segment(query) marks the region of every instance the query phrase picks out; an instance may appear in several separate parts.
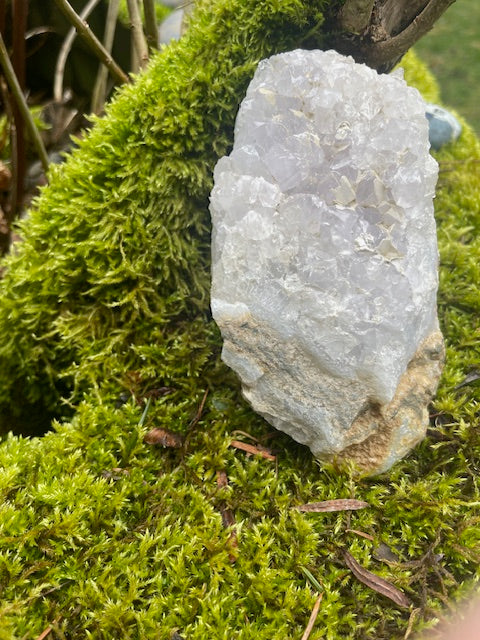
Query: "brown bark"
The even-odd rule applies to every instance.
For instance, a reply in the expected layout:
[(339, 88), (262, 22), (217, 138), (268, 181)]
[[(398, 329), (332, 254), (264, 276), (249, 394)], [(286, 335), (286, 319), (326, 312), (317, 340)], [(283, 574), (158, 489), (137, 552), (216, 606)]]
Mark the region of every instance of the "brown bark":
[(337, 16), (336, 23), (328, 44), (341, 53), (352, 55), (357, 62), (365, 63), (381, 72), (387, 72), (396, 64), (411, 46), (431, 29), (436, 21), (455, 0), (346, 0)]

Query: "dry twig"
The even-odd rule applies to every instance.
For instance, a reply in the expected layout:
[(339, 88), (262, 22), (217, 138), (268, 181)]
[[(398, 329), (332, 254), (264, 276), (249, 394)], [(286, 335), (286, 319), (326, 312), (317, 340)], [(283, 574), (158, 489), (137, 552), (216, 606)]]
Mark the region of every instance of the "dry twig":
[(323, 597), (323, 593), (320, 593), (318, 596), (311, 613), (310, 618), (304, 633), (301, 640), (308, 640), (316, 620), (321, 602)]
[(21, 114), (24, 122), (31, 136), (32, 140), (45, 172), (47, 172), (49, 163), (48, 156), (43, 143), (42, 139), (31, 114), (20, 86), (17, 79), (9, 58), (8, 53), (2, 36), (0, 33), (0, 61), (5, 77)]
[(251, 445), (237, 440), (233, 440), (229, 445), (233, 447), (244, 451), (247, 453), (255, 455), (259, 455), (266, 459), (273, 461), (277, 460), (275, 456), (263, 448)]
[(345, 531), (347, 533), (353, 533), (355, 534), (371, 541), (374, 541), (374, 537), (362, 531), (354, 529), (347, 528)]
[[(59, 103), (62, 102), (63, 96), (63, 81), (66, 62), (77, 34), (77, 30), (73, 25), (67, 34), (67, 35), (60, 49), (56, 65), (54, 79), (54, 100)], [(93, 10), (101, 0), (90, 0), (85, 6), (79, 16), (80, 20), (85, 22)]]
[[(105, 65), (100, 65), (93, 91), (91, 106), (91, 112), (99, 114), (102, 110), (106, 99), (107, 89), (108, 70)], [(110, 55), (112, 51), (120, 2), (120, 0), (110, 0), (108, 5), (104, 35), (104, 46)]]
[(64, 14), (67, 18), (74, 26), (81, 37), (83, 37), (95, 54), (108, 69), (117, 82), (122, 83), (129, 83), (129, 78), (115, 62), (92, 31), (86, 22), (81, 19), (71, 6), (67, 0), (54, 0), (58, 7)]
[(369, 506), (368, 502), (352, 499), (335, 499), (331, 500), (328, 500), (300, 505), (295, 507), (298, 511), (305, 512), (334, 512), (350, 510), (358, 510)]
[(156, 19), (155, 8), (155, 4), (154, 0), (143, 0), (145, 27), (146, 36), (149, 46), (154, 49), (158, 49), (158, 29)]
[[(148, 61), (149, 56), (147, 42), (144, 34), (139, 7), (137, 0), (127, 0), (128, 9), (129, 13), (132, 31), (132, 37), (134, 48), (137, 54), (140, 68), (144, 67)], [(133, 72), (138, 70), (132, 66)]]

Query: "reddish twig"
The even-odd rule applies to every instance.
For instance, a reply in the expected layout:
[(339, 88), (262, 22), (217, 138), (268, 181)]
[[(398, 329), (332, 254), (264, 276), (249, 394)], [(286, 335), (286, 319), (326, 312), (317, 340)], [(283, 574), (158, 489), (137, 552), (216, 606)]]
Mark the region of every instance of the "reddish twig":
[(277, 460), (275, 456), (262, 448), (257, 447), (237, 440), (233, 440), (229, 445), (233, 447), (254, 455), (259, 455), (266, 459), (273, 461)]

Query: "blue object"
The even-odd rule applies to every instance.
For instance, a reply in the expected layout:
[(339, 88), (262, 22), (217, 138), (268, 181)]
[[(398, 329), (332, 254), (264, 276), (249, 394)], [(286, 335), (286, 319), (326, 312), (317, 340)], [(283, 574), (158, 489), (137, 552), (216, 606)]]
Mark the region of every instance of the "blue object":
[(426, 116), (429, 123), (429, 139), (431, 147), (435, 150), (439, 150), (443, 146), (448, 143), (456, 141), (461, 132), (462, 128), (457, 119), (449, 112), (445, 109), (435, 104), (426, 104)]

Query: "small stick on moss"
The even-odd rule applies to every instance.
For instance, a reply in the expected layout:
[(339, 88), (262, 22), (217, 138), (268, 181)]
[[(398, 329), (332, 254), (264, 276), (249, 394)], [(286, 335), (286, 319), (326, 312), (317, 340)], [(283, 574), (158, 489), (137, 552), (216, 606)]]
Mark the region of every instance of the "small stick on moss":
[(18, 81), (15, 74), (11, 63), (8, 54), (3, 38), (0, 33), (0, 62), (7, 82), (13, 95), (26, 127), (30, 134), (34, 145), (39, 157), (45, 172), (47, 172), (49, 164), (48, 156), (39, 132), (35, 124)]
[(50, 625), (38, 636), (36, 640), (43, 640), (48, 637), (48, 636), (53, 630), (53, 625), (57, 625), (60, 621), (61, 617), (53, 621), (52, 625)]
[(209, 389), (207, 388), (202, 398), (201, 402), (197, 411), (194, 417), (189, 424), (187, 430), (189, 431), (193, 429), (201, 418), (209, 391)]
[(201, 418), (202, 416), (206, 401), (209, 391), (208, 387), (205, 391), (199, 406), (195, 415), (188, 425), (186, 432), (186, 434), (183, 445), (184, 453), (186, 452), (189, 441), (192, 433), (195, 427)]
[(53, 630), (51, 626), (49, 626), (38, 636), (37, 640), (44, 640), (52, 631)]
[(298, 511), (315, 513), (320, 512), (334, 512), (350, 510), (359, 510), (370, 506), (368, 502), (352, 499), (334, 499), (304, 504), (295, 507)]
[(316, 620), (321, 602), (323, 597), (323, 593), (320, 593), (317, 598), (315, 603), (308, 623), (304, 633), (302, 636), (301, 640), (308, 640)]
[(347, 528), (345, 531), (347, 533), (353, 533), (355, 534), (371, 541), (374, 541), (374, 537), (362, 531), (354, 529)]
[(243, 451), (247, 453), (255, 455), (259, 455), (268, 460), (275, 461), (277, 457), (268, 451), (262, 448), (255, 446), (236, 440), (231, 440), (230, 446)]
[(153, 49), (158, 49), (158, 29), (156, 19), (155, 8), (155, 4), (154, 0), (143, 0), (144, 14), (145, 25), (145, 29), (148, 45)]
[(128, 9), (131, 23), (133, 43), (138, 57), (140, 67), (144, 67), (148, 61), (149, 56), (148, 51), (148, 46), (145, 38), (138, 4), (137, 0), (127, 0)]
[(54, 0), (57, 6), (74, 26), (80, 35), (87, 43), (101, 61), (109, 70), (116, 81), (120, 83), (129, 83), (129, 78), (115, 62), (92, 31), (86, 22), (82, 20), (74, 10), (67, 0)]

